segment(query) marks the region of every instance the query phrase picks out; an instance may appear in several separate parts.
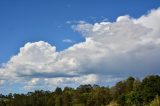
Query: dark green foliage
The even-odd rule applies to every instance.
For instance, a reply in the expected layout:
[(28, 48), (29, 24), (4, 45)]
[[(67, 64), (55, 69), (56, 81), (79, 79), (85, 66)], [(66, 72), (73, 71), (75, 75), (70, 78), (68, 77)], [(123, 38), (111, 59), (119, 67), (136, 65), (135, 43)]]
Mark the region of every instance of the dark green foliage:
[(92, 85), (88, 84), (89, 85), (80, 85), (77, 89), (79, 92), (84, 93), (90, 92), (92, 89)]
[(116, 85), (110, 88), (108, 87), (103, 87), (96, 85), (89, 85), (91, 84), (85, 85), (81, 85), (75, 89), (74, 88), (66, 87), (62, 90), (61, 88), (57, 87), (54, 92), (39, 90), (34, 91), (36, 92), (29, 92), (26, 94), (14, 94), (4, 95), (0, 94), (0, 106), (105, 106), (111, 103), (112, 104), (117, 104), (118, 102), (118, 106), (144, 106), (150, 104), (155, 104), (155, 103), (157, 99), (154, 100), (154, 98), (160, 96), (160, 76), (156, 75), (150, 75), (152, 76), (148, 76), (141, 81), (131, 77), (123, 81), (121, 81), (115, 84)]
[(148, 105), (150, 106), (160, 106), (160, 97), (158, 96), (156, 96), (154, 100)]
[(55, 89), (55, 94), (57, 95), (61, 95), (62, 93), (62, 89), (58, 87)]
[(160, 95), (160, 76), (156, 75), (157, 76), (149, 76), (143, 79), (141, 86), (141, 90), (143, 94), (142, 93), (143, 97), (143, 98), (146, 104), (147, 104), (152, 101), (155, 97), (156, 95)]
[(132, 91), (125, 96), (126, 100), (125, 99), (126, 104), (128, 104), (130, 106), (135, 106), (133, 105), (138, 106), (143, 106), (143, 102), (142, 93), (140, 92), (134, 91)]

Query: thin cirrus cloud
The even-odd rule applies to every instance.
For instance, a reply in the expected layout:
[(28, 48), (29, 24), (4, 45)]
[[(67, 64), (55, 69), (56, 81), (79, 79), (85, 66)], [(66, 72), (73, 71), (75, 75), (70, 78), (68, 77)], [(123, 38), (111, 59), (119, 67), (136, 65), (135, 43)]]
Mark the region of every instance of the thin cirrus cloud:
[[(144, 15), (136, 19), (129, 16), (121, 16), (117, 18), (116, 22), (102, 22), (93, 24), (82, 21), (77, 24), (72, 26), (74, 30), (79, 32), (87, 39), (83, 42), (75, 44), (67, 49), (59, 52), (56, 51), (56, 47), (51, 45), (48, 43), (43, 41), (28, 43), (21, 48), (19, 53), (11, 58), (4, 66), (0, 68), (0, 82), (1, 86), (5, 85), (5, 82), (12, 82), (18, 84), (22, 82), (26, 85), (21, 87), (25, 89), (30, 89), (39, 88), (40, 85), (48, 86), (49, 87), (53, 85), (58, 86), (70, 85), (73, 86), (77, 84), (85, 84), (89, 83), (94, 84), (106, 84), (110, 82), (114, 82), (126, 77), (130, 75), (141, 77), (145, 75), (152, 74), (160, 74), (160, 58), (160, 23), (160, 8), (149, 11), (148, 15)], [(68, 39), (63, 41), (66, 42), (72, 42)]]
[(62, 40), (64, 43), (74, 43), (74, 41), (70, 39), (66, 39)]

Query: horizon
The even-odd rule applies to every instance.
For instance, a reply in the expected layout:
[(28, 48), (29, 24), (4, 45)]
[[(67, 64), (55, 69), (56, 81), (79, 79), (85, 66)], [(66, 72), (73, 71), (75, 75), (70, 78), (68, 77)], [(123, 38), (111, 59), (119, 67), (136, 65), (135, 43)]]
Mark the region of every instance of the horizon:
[(90, 1), (91, 0), (83, 1), (77, 1), (69, 0), (63, 1), (37, 0), (33, 1), (17, 0), (13, 1), (9, 0), (7, 1), (0, 1), (0, 11), (1, 15), (0, 20), (0, 77), (0, 93), (6, 94), (11, 93), (25, 93), (29, 91), (33, 91), (39, 89), (52, 91), (57, 87), (63, 88), (66, 86), (74, 88), (82, 84), (96, 84), (102, 86), (112, 86), (117, 82), (130, 76), (137, 77), (141, 79), (148, 75), (160, 75), (159, 56), (160, 58), (160, 25), (158, 24), (160, 21), (160, 3), (158, 0), (152, 1), (139, 0), (131, 1), (126, 0), (122, 1), (111, 0), (107, 1), (103, 0), (100, 3), (98, 0)]

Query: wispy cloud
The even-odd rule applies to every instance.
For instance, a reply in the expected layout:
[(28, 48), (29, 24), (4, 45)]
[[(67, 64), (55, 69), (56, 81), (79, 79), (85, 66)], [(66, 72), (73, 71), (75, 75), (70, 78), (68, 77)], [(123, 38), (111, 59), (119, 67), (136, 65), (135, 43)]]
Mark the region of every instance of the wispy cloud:
[(66, 24), (72, 24), (72, 21), (66, 21)]
[(74, 41), (70, 39), (66, 39), (62, 40), (64, 43), (74, 43)]

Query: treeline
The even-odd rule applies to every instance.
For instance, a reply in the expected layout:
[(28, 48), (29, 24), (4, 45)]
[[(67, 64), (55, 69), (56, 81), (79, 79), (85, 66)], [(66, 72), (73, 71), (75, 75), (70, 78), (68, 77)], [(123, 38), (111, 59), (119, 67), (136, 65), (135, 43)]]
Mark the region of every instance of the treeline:
[(160, 76), (158, 75), (153, 75), (145, 77), (143, 80), (139, 80), (132, 77), (130, 77), (127, 79), (119, 82), (114, 85), (116, 86), (111, 87), (107, 87), (96, 85), (89, 85), (91, 84), (85, 85), (81, 85), (75, 89), (74, 88), (66, 87), (62, 90), (61, 88), (57, 87), (54, 92), (39, 90), (33, 92), (29, 92), (26, 94), (16, 94), (0, 95), (0, 106), (160, 106), (160, 97), (159, 99), (160, 93)]

